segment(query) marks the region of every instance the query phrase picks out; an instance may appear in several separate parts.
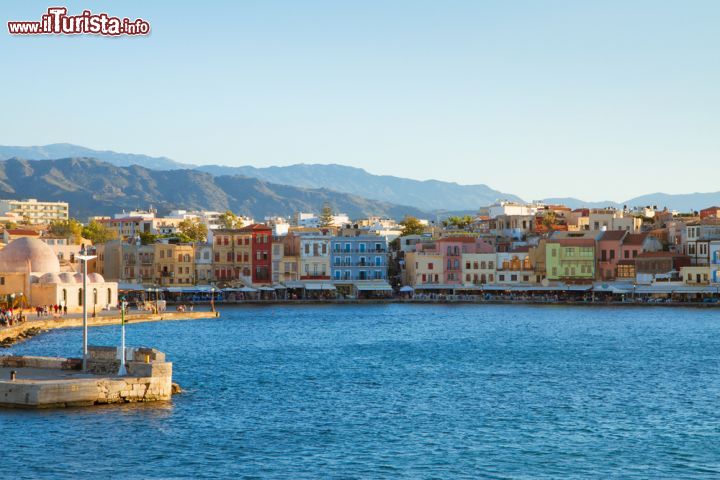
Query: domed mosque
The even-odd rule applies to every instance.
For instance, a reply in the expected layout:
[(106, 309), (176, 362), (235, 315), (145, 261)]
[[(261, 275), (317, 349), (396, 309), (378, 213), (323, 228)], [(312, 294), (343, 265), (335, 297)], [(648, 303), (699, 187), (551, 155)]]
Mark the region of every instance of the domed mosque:
[[(76, 311), (82, 308), (83, 295), (82, 288), (83, 273), (62, 272), (59, 260), (52, 248), (40, 239), (23, 237), (13, 241), (0, 251), (0, 298), (7, 301), (8, 297), (22, 300), (24, 306), (58, 305), (67, 307), (69, 311)], [(96, 273), (89, 273), (87, 277), (87, 301), (89, 310), (100, 310), (117, 304), (117, 282), (106, 282), (102, 276)], [(74, 264), (79, 271), (82, 267), (81, 262)]]

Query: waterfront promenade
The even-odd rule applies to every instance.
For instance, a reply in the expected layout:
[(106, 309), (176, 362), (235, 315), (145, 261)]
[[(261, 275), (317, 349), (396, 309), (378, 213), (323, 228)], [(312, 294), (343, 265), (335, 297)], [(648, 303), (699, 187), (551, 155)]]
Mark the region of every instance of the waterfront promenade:
[[(26, 321), (9, 326), (0, 327), (0, 343), (11, 343), (15, 340), (29, 336), (34, 332), (63, 328), (71, 328), (82, 327), (83, 323), (82, 314), (75, 313), (64, 316), (45, 316), (37, 317), (33, 313), (26, 316)], [(218, 316), (217, 312), (208, 310), (187, 312), (167, 311), (156, 314), (149, 312), (132, 311), (125, 315), (125, 323), (132, 323), (204, 319)], [(121, 317), (118, 310), (98, 312), (95, 317), (88, 316), (88, 326), (97, 326), (116, 325), (121, 323)]]

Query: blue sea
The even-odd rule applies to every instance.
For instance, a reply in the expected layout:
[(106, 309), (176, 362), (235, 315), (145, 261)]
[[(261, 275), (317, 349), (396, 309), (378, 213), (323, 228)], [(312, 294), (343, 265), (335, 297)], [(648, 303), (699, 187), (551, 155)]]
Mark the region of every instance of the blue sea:
[[(720, 312), (707, 309), (493, 305), (471, 306), (415, 305), (356, 305), (352, 306), (289, 306), (224, 308), (219, 319), (138, 324), (127, 326), (128, 345), (158, 347), (174, 362), (175, 380), (187, 390), (168, 403), (41, 411), (0, 410), (0, 478), (125, 478), (281, 478), (285, 479), (368, 478), (720, 478)], [(80, 329), (50, 331), (10, 349), (4, 353), (77, 356), (82, 342)], [(119, 344), (119, 326), (91, 328), (90, 344)]]

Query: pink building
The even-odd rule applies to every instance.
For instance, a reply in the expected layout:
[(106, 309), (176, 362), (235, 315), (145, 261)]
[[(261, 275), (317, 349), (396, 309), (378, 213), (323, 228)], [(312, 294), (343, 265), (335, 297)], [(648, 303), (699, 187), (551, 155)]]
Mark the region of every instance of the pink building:
[(596, 252), (598, 265), (596, 273), (597, 277), (602, 280), (614, 280), (616, 276), (617, 262), (621, 260), (623, 243), (629, 234), (624, 230), (604, 231), (598, 242)]
[(471, 237), (445, 237), (436, 240), (430, 243), (420, 243), (416, 245), (416, 251), (442, 255), (443, 259), (444, 273), (443, 283), (450, 285), (462, 283), (462, 253), (492, 253), (495, 251), (493, 246), (477, 238)]

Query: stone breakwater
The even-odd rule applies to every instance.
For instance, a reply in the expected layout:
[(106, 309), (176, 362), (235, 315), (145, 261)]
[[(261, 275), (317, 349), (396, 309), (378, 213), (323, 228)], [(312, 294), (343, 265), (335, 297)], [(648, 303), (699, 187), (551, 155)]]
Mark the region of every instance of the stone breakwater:
[[(31, 337), (43, 331), (61, 328), (71, 328), (82, 327), (82, 317), (58, 317), (52, 318), (31, 319), (27, 321), (13, 326), (0, 328), (0, 346), (9, 346), (20, 340)], [(128, 314), (125, 318), (126, 323), (136, 323), (175, 320), (188, 320), (212, 318), (218, 316), (218, 312), (204, 311), (197, 312), (164, 312), (160, 314), (140, 313)], [(115, 315), (106, 315), (88, 318), (88, 326), (116, 325), (121, 323), (120, 314)]]
[(81, 370), (82, 359), (20, 356), (0, 356), (0, 374), (3, 378), (0, 382), (0, 406), (20, 408), (48, 408), (126, 403), (165, 401), (180, 389), (172, 383), (172, 363), (166, 361), (164, 353), (152, 348), (128, 349), (126, 356), (127, 376), (117, 376), (120, 361), (117, 348), (91, 346), (89, 350), (89, 356), (86, 370)]

